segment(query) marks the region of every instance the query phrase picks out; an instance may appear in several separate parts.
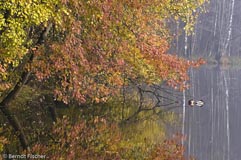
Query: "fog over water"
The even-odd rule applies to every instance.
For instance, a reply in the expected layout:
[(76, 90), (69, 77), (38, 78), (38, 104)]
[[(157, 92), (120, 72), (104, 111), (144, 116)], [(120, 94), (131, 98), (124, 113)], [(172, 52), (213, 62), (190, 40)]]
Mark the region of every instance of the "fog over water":
[(201, 99), (205, 101), (204, 107), (187, 107), (186, 105), (183, 128), (184, 126), (184, 135), (186, 135), (186, 142), (185, 140), (186, 150), (188, 155), (193, 155), (201, 160), (238, 160), (241, 156), (240, 147), (241, 149), (241, 140), (240, 136), (241, 128), (240, 121), (241, 123), (241, 109), (240, 105), (241, 101), (241, 69), (232, 69), (204, 66), (202, 68), (191, 71), (191, 79), (192, 87), (186, 92), (186, 96), (192, 97), (198, 100)]
[[(180, 112), (182, 115), (182, 126), (181, 131), (186, 137), (186, 141), (184, 141), (186, 148), (187, 155), (193, 155), (199, 160), (239, 160), (241, 156), (241, 137), (240, 139), (241, 128), (241, 64), (238, 63), (234, 65), (219, 64), (220, 59), (224, 57), (228, 59), (229, 63), (235, 61), (239, 61), (241, 53), (241, 1), (235, 0), (210, 0), (210, 4), (207, 7), (207, 13), (200, 15), (197, 22), (194, 34), (187, 36), (185, 32), (174, 41), (175, 46), (173, 50), (186, 57), (202, 57), (208, 60), (208, 61), (213, 60), (218, 63), (214, 65), (207, 64), (198, 69), (193, 69), (189, 70), (191, 88), (183, 93), (183, 106)], [(187, 102), (191, 98), (198, 100), (204, 100), (205, 104), (204, 107), (188, 107)], [(181, 25), (177, 25), (177, 30), (181, 28)]]

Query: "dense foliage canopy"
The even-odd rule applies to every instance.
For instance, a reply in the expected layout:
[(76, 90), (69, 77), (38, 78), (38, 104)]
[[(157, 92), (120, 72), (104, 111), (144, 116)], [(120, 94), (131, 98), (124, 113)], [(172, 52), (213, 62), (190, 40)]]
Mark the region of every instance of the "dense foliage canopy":
[(21, 77), (21, 73), (26, 70), (35, 74), (38, 80), (45, 82), (50, 82), (46, 86), (54, 91), (56, 98), (67, 103), (72, 99), (82, 103), (86, 102), (86, 100), (97, 101), (106, 100), (107, 97), (115, 93), (121, 85), (127, 84), (129, 80), (133, 80), (139, 83), (158, 83), (166, 81), (171, 85), (183, 88), (184, 81), (188, 80), (187, 71), (188, 67), (198, 64), (193, 62), (184, 60), (173, 55), (167, 54), (171, 38), (171, 34), (168, 28), (168, 20), (183, 20), (186, 24), (186, 29), (191, 30), (198, 12), (196, 9), (206, 1), (202, 0), (198, 1), (146, 0), (136, 0), (130, 1), (122, 0), (66, 1), (55, 0), (53, 1), (31, 0), (13, 1), (15, 0), (5, 0), (0, 2), (0, 59), (1, 81), (0, 87), (1, 95), (6, 95)]
[[(174, 141), (167, 141), (160, 145), (149, 145), (145, 143), (131, 150), (125, 144), (132, 146), (134, 144), (121, 137), (117, 125), (105, 121), (114, 117), (100, 118), (84, 111), (90, 108), (94, 111), (100, 111), (92, 106), (105, 106), (119, 112), (120, 104), (109, 106), (120, 94), (121, 89), (134, 83), (138, 89), (144, 84), (151, 86), (165, 83), (176, 89), (186, 89), (188, 78), (187, 72), (189, 67), (196, 67), (203, 63), (203, 60), (191, 61), (178, 57), (176, 53), (168, 53), (173, 37), (172, 32), (169, 28), (177, 22), (184, 22), (186, 33), (190, 33), (193, 29), (198, 14), (204, 9), (203, 5), (207, 0), (78, 0), (0, 0), (0, 109), (17, 136), (23, 149), (35, 151), (39, 153), (47, 153), (54, 159), (61, 159), (81, 157), (85, 158), (92, 155), (94, 160), (100, 157), (107, 159), (125, 157), (129, 159), (140, 156), (149, 159), (183, 159), (183, 148)], [(48, 108), (55, 125), (51, 123), (53, 131), (49, 133), (43, 130), (48, 127), (45, 123), (42, 129), (32, 130), (32, 120), (26, 128), (21, 126), (14, 112), (23, 113), (22, 117), (26, 118), (27, 110), (33, 106), (34, 109), (44, 110)], [(67, 119), (58, 120), (53, 105), (57, 102), (79, 106), (78, 110), (82, 115), (81, 120), (72, 123)], [(0, 153), (8, 141), (0, 135)], [(44, 140), (50, 143), (47, 147), (38, 137), (47, 136)], [(44, 118), (38, 115), (45, 113), (39, 111), (34, 114), (32, 110), (31, 116), (36, 114), (36, 118)], [(140, 112), (144, 105), (140, 101), (138, 110), (135, 115)], [(31, 136), (27, 137), (23, 131), (32, 131)], [(33, 145), (28, 144), (28, 138), (32, 139)], [(147, 107), (147, 111), (157, 107)], [(143, 92), (139, 92), (141, 101)], [(21, 89), (25, 91), (19, 96)], [(135, 102), (133, 94), (131, 101)], [(147, 155), (138, 155), (145, 152)], [(138, 105), (129, 110), (134, 110)]]

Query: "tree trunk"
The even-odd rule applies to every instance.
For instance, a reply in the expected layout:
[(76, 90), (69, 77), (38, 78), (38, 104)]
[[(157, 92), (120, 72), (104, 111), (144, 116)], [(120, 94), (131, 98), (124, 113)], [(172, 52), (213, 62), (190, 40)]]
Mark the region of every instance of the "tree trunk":
[(0, 104), (0, 108), (2, 112), (7, 119), (10, 124), (13, 128), (16, 133), (16, 134), (18, 137), (22, 147), (25, 149), (29, 150), (28, 145), (27, 139), (26, 136), (23, 131), (22, 127), (19, 122), (19, 121), (16, 116), (12, 113), (11, 112), (9, 108), (9, 103), (15, 98), (22, 88), (23, 84), (28, 80), (30, 73), (24, 71), (21, 77), (21, 78), (15, 86), (12, 91), (10, 91), (6, 97), (3, 100)]
[(20, 124), (19, 121), (15, 115), (11, 113), (11, 112), (8, 107), (4, 106), (1, 106), (1, 110), (6, 117), (8, 121), (13, 128), (15, 132), (15, 133), (18, 137), (22, 147), (24, 148), (22, 149), (26, 149), (29, 150), (28, 146), (28, 142), (26, 136), (23, 131), (23, 129)]

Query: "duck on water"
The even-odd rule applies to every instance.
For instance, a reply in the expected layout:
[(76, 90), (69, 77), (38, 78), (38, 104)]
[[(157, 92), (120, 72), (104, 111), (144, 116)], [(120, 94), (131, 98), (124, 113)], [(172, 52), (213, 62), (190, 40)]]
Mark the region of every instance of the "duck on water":
[(192, 99), (188, 101), (188, 105), (192, 107), (196, 106), (201, 107), (203, 107), (204, 103), (204, 102), (205, 101), (201, 100), (196, 101)]

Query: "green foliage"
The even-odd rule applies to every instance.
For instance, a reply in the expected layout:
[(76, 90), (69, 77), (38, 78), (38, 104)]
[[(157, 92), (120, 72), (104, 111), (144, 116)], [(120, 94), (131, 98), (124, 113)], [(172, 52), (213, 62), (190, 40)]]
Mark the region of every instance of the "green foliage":
[(29, 56), (32, 47), (35, 47), (42, 31), (49, 23), (55, 23), (56, 27), (59, 26), (63, 26), (63, 17), (68, 14), (67, 8), (62, 5), (60, 0), (45, 1), (41, 0), (23, 0), (19, 1), (15, 0), (4, 0), (0, 2), (0, 71), (0, 94), (6, 89), (10, 88), (12, 84), (10, 83), (13, 81), (17, 81), (18, 74), (22, 73), (23, 69), (27, 69), (22, 67), (21, 70), (15, 70), (16, 67), (20, 66), (21, 63), (25, 64), (24, 57)]
[(0, 23), (1, 39), (0, 43), (1, 51), (1, 61), (5, 60), (3, 61), (9, 64), (12, 62), (13, 66), (17, 66), (19, 62), (22, 58), (27, 52), (29, 45), (32, 42), (29, 36), (31, 27), (37, 26), (41, 25), (46, 26), (48, 22), (53, 19), (56, 19), (56, 21), (59, 21), (60, 17), (59, 13), (56, 7), (61, 3), (57, 0), (50, 1), (28, 0), (17, 1), (13, 0), (5, 0), (0, 2)]

